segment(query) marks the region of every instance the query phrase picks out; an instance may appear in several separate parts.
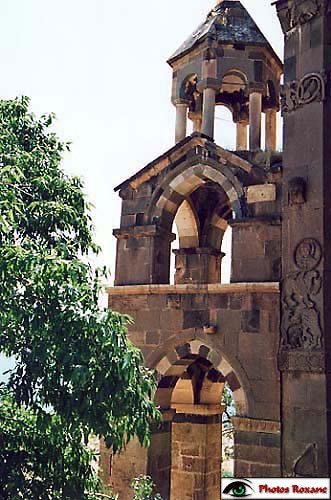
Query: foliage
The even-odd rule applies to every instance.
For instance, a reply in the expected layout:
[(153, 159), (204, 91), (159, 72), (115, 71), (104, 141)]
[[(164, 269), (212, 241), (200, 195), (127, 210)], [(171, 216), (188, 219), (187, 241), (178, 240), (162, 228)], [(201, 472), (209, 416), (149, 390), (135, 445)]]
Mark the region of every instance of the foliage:
[[(0, 407), (0, 499), (7, 499), (25, 498), (23, 500), (41, 500), (69, 498), (85, 498), (81, 495), (76, 497), (77, 492), (82, 491), (86, 488), (91, 492), (96, 492), (99, 488), (99, 483), (92, 471), (90, 465), (93, 453), (82, 444), (81, 435), (78, 430), (70, 434), (62, 428), (60, 418), (56, 415), (49, 415), (48, 421), (40, 422), (33, 412), (23, 407), (19, 408), (8, 394), (3, 389)], [(93, 494), (90, 498), (95, 498)]]
[(229, 383), (225, 383), (223, 392), (222, 397), (222, 405), (225, 406), (224, 417), (225, 415), (225, 423), (229, 423), (230, 425), (231, 420), (231, 416), (235, 416), (235, 406), (233, 397), (232, 392), (228, 384)]
[[(41, 441), (43, 432), (50, 440), (55, 428), (54, 442), (49, 442), (43, 452), (49, 453), (49, 481), (58, 481), (55, 471), (60, 457), (54, 452), (64, 446), (60, 456), (65, 468), (66, 460), (72, 460), (71, 471), (85, 466), (88, 460), (86, 449), (79, 446), (80, 436), (84, 436), (86, 444), (89, 433), (105, 437), (106, 445), (116, 451), (135, 435), (146, 445), (149, 441), (149, 422), (160, 417), (152, 401), (155, 377), (144, 367), (142, 354), (126, 337), (126, 328), (129, 318), (113, 312), (99, 309), (98, 301), (106, 271), (93, 269), (87, 259), (100, 250), (93, 241), (93, 231), (88, 204), (82, 191), (82, 183), (77, 177), (69, 177), (60, 168), (61, 155), (69, 146), (61, 142), (51, 130), (53, 115), (45, 116), (38, 119), (28, 111), (29, 99), (24, 98), (0, 102), (0, 351), (15, 358), (16, 362), (6, 386), (17, 406), (13, 405), (13, 426), (8, 427), (7, 453), (21, 450), (13, 436), (16, 428), (18, 441), (23, 437), (23, 415), (27, 412), (29, 424), (35, 428), (27, 458), (17, 453), (11, 474), (22, 473), (21, 480), (36, 485), (41, 472), (31, 468), (24, 469), (23, 461), (32, 462), (37, 451), (33, 446)], [(82, 498), (83, 490), (80, 483), (72, 496), (66, 495), (64, 484), (61, 498)], [(2, 411), (9, 412), (7, 394), (2, 399)], [(67, 479), (62, 468), (62, 482)], [(50, 493), (47, 499), (58, 498)], [(83, 464), (77, 459), (81, 454)]]
[(233, 476), (234, 475), (230, 472), (222, 470), (221, 475), (222, 478), (232, 478)]
[(223, 459), (224, 461), (230, 460), (234, 458), (234, 454), (233, 439), (234, 438), (233, 431), (233, 426), (231, 421), (231, 417), (235, 415), (235, 407), (232, 392), (227, 382), (224, 387), (222, 398), (222, 404), (225, 406), (225, 410), (223, 414), (222, 437)]
[(153, 495), (154, 484), (152, 480), (149, 476), (140, 475), (132, 481), (131, 487), (134, 492), (134, 496), (133, 500), (163, 500), (159, 494)]

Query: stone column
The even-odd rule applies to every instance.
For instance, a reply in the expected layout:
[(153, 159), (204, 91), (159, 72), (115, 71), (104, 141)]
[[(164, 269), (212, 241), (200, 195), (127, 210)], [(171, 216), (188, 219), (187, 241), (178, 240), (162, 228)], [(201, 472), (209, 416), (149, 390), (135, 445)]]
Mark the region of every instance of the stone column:
[(202, 124), (202, 113), (192, 112), (190, 113), (189, 114), (189, 118), (192, 120), (193, 124), (193, 132), (201, 132)]
[(221, 437), (222, 433), (222, 415), (224, 408), (219, 405), (175, 405), (177, 412), (173, 422), (172, 435), (172, 458), (171, 481), (171, 500), (178, 500), (179, 497), (206, 500), (220, 500), (220, 484), (222, 449)]
[(124, 285), (149, 284), (165, 284), (169, 283), (170, 251), (171, 241), (175, 240), (177, 236), (156, 225), (150, 225), (146, 226), (141, 226), (122, 228), (114, 230), (113, 234), (117, 239), (116, 269), (115, 272), (115, 286)]
[(176, 144), (182, 140), (186, 137), (187, 126), (187, 122), (188, 104), (185, 102), (177, 102), (175, 103), (176, 109), (176, 121), (175, 142)]
[(221, 283), (221, 261), (225, 254), (220, 251), (206, 247), (198, 247), (196, 248), (184, 248), (173, 251), (176, 257), (175, 262), (176, 271), (175, 278), (175, 284), (214, 283)]
[[(231, 282), (270, 282), (279, 281), (281, 270), (281, 241), (282, 229), (280, 220), (266, 216), (248, 218), (243, 220), (234, 219), (230, 224), (232, 228), (232, 252), (231, 275)], [(257, 204), (261, 204), (268, 194), (267, 189), (271, 187), (275, 192), (275, 186), (271, 185), (263, 185), (255, 187), (257, 192), (259, 187), (263, 194), (263, 189), (265, 189), (265, 196), (260, 198), (256, 198)], [(249, 192), (250, 197), (253, 195)]]
[(111, 450), (107, 449), (103, 439), (100, 440), (99, 476), (104, 485), (110, 486), (114, 492), (119, 493), (121, 499), (132, 498), (132, 493), (131, 484), (133, 479), (139, 475), (150, 475), (155, 483), (157, 492), (161, 494), (163, 500), (170, 500), (171, 457), (171, 446), (172, 424), (173, 419), (176, 412), (174, 409), (161, 409), (162, 417), (162, 422), (160, 426), (153, 424), (151, 426), (151, 443), (149, 448), (142, 447), (136, 437), (126, 445), (125, 449), (119, 454), (113, 455)]
[(214, 89), (210, 88), (206, 88), (203, 93), (203, 110), (202, 129), (202, 133), (214, 139), (214, 133), (215, 111), (215, 97), (216, 93)]
[(162, 422), (161, 426), (152, 425), (151, 431), (151, 443), (148, 449), (147, 474), (152, 477), (153, 481), (155, 484), (155, 489), (161, 496), (163, 500), (170, 500), (171, 468), (171, 453), (172, 423), (175, 416), (176, 410), (172, 409), (161, 409), (162, 417), (163, 422)]
[(255, 151), (261, 148), (261, 124), (262, 102), (262, 95), (259, 91), (250, 93), (249, 110), (249, 147), (251, 151)]
[(237, 129), (236, 142), (236, 147), (237, 151), (243, 150), (247, 150), (247, 123), (237, 122), (236, 125)]
[(266, 110), (265, 117), (265, 130), (266, 150), (269, 151), (275, 151), (276, 149), (277, 135), (277, 113), (276, 109), (271, 108)]
[(214, 138), (215, 105), (215, 101), (216, 91), (221, 87), (217, 79), (217, 62), (214, 50), (209, 48), (204, 52), (202, 67), (202, 78), (197, 87), (198, 91), (203, 93), (203, 102), (202, 125), (201, 132), (212, 139)]

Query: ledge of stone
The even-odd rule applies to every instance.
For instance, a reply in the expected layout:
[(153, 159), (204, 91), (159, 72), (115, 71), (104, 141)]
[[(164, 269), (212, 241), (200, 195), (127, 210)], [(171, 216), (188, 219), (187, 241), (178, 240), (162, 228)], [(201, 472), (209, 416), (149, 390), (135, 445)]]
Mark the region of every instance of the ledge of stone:
[(211, 405), (197, 404), (199, 405), (191, 404), (178, 404), (174, 403), (171, 408), (175, 409), (177, 414), (182, 413), (190, 415), (222, 415), (225, 409), (225, 406), (221, 405)]
[(256, 419), (240, 417), (232, 417), (232, 421), (234, 426), (235, 431), (247, 431), (261, 433), (280, 434), (281, 430), (280, 422), (276, 421), (273, 421)]
[(170, 294), (217, 294), (240, 293), (279, 293), (279, 282), (261, 282), (259, 283), (242, 283), (220, 284), (193, 284), (171, 285), (162, 284), (160, 285), (131, 285), (110, 287), (107, 290), (108, 295), (115, 296), (135, 295)]

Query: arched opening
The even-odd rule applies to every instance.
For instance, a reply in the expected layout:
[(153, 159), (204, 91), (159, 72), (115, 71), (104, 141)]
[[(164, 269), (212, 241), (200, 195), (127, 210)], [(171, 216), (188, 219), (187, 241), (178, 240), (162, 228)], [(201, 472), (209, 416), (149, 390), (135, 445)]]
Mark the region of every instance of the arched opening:
[[(176, 272), (170, 282), (170, 275), (173, 276), (173, 271), (170, 272), (170, 263), (171, 243), (167, 249), (167, 259), (163, 259), (164, 271), (168, 270), (168, 283), (172, 282), (176, 284), (221, 283), (221, 263), (223, 255), (221, 248), (224, 233), (228, 225), (228, 220), (242, 217), (245, 210), (243, 203), (244, 195), (242, 187), (227, 165), (222, 165), (222, 171), (219, 164), (211, 160), (211, 164), (197, 164), (171, 173), (153, 196), (149, 210), (146, 216), (152, 225), (156, 223), (171, 235), (174, 231), (174, 223), (178, 228), (178, 242), (173, 244), (176, 256), (175, 262)], [(164, 247), (164, 241), (160, 238), (160, 246)]]
[(232, 113), (228, 107), (224, 105), (217, 105), (215, 112), (215, 142), (222, 147), (228, 150), (234, 151), (236, 148), (236, 125), (233, 120), (233, 116)]
[[(199, 222), (191, 204), (189, 200), (185, 199), (179, 207), (175, 216), (172, 228), (172, 233), (176, 235), (176, 240), (173, 241), (171, 245), (170, 260), (170, 283), (172, 286), (175, 282), (176, 266), (176, 257), (180, 250), (199, 247)], [(180, 273), (180, 269), (178, 269), (178, 273)]]
[[(171, 435), (168, 439), (171, 443), (170, 457), (166, 460), (169, 464), (169, 473), (170, 489), (175, 499), (174, 490), (179, 481), (186, 485), (191, 484), (193, 489), (184, 493), (193, 497), (195, 493), (200, 493), (202, 498), (220, 498), (220, 480), (221, 474), (226, 477), (233, 475), (234, 460), (233, 453), (233, 427), (230, 418), (236, 414), (236, 405), (240, 412), (245, 411), (245, 399), (242, 387), (230, 366), (217, 352), (196, 339), (177, 348), (157, 364), (156, 368), (160, 376), (160, 380), (155, 397), (155, 401), (166, 415), (173, 410), (172, 420)], [(197, 469), (189, 466), (193, 459), (202, 466)], [(198, 483), (202, 489), (193, 488)], [(222, 360), (218, 365), (217, 360)], [(207, 489), (212, 485), (212, 490)], [(226, 375), (221, 372), (222, 368)]]

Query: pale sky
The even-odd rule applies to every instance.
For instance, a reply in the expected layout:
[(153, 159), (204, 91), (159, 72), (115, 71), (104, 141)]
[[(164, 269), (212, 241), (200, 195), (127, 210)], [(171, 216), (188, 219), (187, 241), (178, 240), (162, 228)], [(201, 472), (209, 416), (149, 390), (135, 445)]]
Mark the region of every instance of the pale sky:
[[(174, 145), (175, 110), (170, 101), (171, 83), (171, 69), (166, 62), (169, 57), (205, 18), (215, 3), (209, 0), (168, 0), (164, 2), (148, 0), (117, 2), (110, 0), (1, 0), (0, 58), (1, 78), (1, 97), (7, 99), (24, 94), (31, 98), (31, 109), (37, 114), (54, 111), (57, 116), (56, 129), (61, 138), (72, 142), (72, 152), (64, 159), (63, 166), (67, 171), (83, 177), (90, 201), (95, 205), (94, 218), (98, 243), (103, 247), (103, 253), (100, 262), (113, 269), (115, 257), (115, 242), (111, 229), (119, 227), (120, 209), (120, 197), (113, 191), (114, 187)], [(283, 39), (276, 13), (269, 0), (241, 0), (280, 57), (283, 55)], [(218, 109), (216, 132), (216, 142), (225, 147), (234, 147), (234, 129), (227, 111), (222, 112)]]

